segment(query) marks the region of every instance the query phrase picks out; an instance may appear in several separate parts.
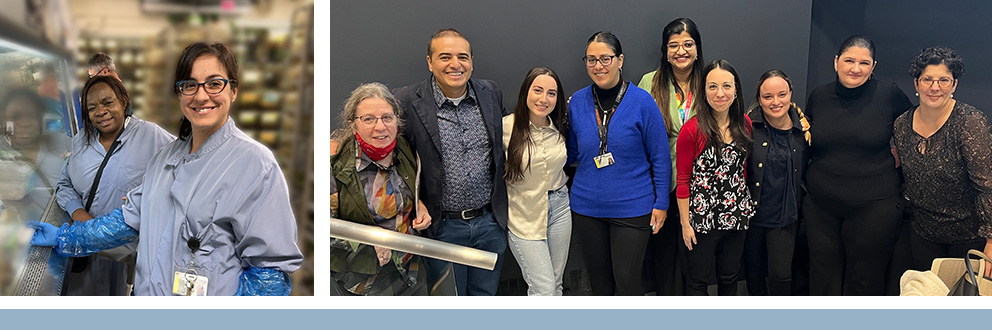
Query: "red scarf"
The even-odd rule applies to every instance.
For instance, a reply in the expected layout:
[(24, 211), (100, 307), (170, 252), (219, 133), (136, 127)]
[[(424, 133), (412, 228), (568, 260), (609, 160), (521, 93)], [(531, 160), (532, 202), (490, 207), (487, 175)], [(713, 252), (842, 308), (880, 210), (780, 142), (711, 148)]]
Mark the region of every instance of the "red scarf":
[(355, 133), (356, 138), (362, 151), (372, 160), (377, 162), (383, 159), (390, 154), (393, 150), (395, 146), (396, 140), (394, 139), (388, 146), (381, 148), (375, 147), (368, 143), (364, 141), (358, 133)]

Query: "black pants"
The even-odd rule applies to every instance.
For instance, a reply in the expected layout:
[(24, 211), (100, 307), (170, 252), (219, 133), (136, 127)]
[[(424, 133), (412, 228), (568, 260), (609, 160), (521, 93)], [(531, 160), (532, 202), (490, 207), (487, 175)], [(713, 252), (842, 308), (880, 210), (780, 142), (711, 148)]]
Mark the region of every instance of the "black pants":
[[(732, 296), (737, 294), (737, 283), (745, 239), (747, 232), (743, 230), (713, 230), (706, 234), (695, 233), (697, 243), (690, 252), (682, 243), (681, 249), (683, 249), (686, 262), (686, 295), (695, 295), (699, 296), (708, 295), (707, 288), (709, 283), (716, 282), (718, 286), (718, 296)], [(713, 280), (714, 273), (717, 278)]]
[(910, 243), (912, 250), (915, 269), (921, 271), (930, 270), (933, 260), (937, 258), (964, 258), (970, 249), (975, 249), (981, 251), (984, 249), (986, 243), (985, 238), (977, 241), (955, 244), (944, 244), (931, 241), (919, 235), (915, 230), (911, 230)]
[(792, 263), (796, 242), (798, 221), (781, 228), (771, 228), (752, 226), (747, 230), (744, 249), (744, 263), (745, 277), (747, 284), (748, 294), (752, 296), (770, 295), (775, 296), (786, 296), (791, 295)]
[(641, 283), (641, 274), (644, 255), (650, 234), (650, 224), (651, 214), (633, 218), (595, 218), (582, 215), (572, 211), (573, 227), (581, 241), (586, 267), (590, 275), (590, 284), (593, 295), (602, 296), (620, 295), (627, 296), (638, 295), (642, 297), (644, 293)]
[(885, 294), (886, 274), (895, 243), (898, 238), (902, 219), (902, 211), (901, 198), (897, 196), (874, 201), (853, 202), (815, 199), (807, 194), (803, 206), (803, 213), (808, 225), (808, 236), (810, 256), (810, 295), (881, 295)]
[(653, 289), (657, 296), (678, 296), (684, 294), (684, 281), (682, 272), (684, 264), (679, 252), (679, 247), (682, 243), (682, 230), (677, 201), (674, 191), (670, 195), (670, 201), (666, 219), (662, 227), (657, 234), (651, 235), (648, 244), (646, 255), (646, 266), (651, 270), (647, 272), (653, 276), (645, 282), (652, 284), (653, 288), (644, 288), (649, 291)]

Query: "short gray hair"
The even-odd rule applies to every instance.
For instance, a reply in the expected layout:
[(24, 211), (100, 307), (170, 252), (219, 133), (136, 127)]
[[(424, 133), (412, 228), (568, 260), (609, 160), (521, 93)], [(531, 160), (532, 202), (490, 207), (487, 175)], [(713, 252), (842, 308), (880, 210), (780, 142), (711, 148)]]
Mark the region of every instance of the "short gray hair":
[(109, 71), (116, 72), (116, 67), (113, 59), (108, 55), (102, 52), (98, 52), (89, 59), (87, 63), (87, 70), (101, 70), (105, 67), (109, 69)]
[(392, 107), (394, 115), (397, 116), (398, 133), (402, 132), (405, 122), (403, 119), (403, 110), (400, 106), (398, 101), (395, 97), (384, 84), (376, 82), (362, 84), (352, 91), (348, 99), (344, 102), (340, 117), (341, 128), (337, 129), (331, 136), (335, 141), (341, 142), (346, 141), (349, 137), (354, 135), (351, 125), (354, 123), (356, 111), (359, 104), (366, 99), (379, 98), (383, 99)]

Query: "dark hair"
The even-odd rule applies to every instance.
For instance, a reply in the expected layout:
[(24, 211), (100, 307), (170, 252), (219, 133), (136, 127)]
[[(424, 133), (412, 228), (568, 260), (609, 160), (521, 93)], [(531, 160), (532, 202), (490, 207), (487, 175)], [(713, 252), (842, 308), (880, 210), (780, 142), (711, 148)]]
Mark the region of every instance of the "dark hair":
[[(447, 37), (459, 37), (467, 41), (469, 40), (461, 32), (453, 28), (445, 28), (440, 30), (439, 30), (432, 35), (427, 44), (427, 55), (428, 57), (432, 56), (432, 42), (436, 39)], [(471, 56), (472, 49), (470, 45), (469, 50)]]
[(109, 71), (116, 72), (116, 68), (114, 60), (108, 55), (102, 52), (98, 52), (89, 59), (87, 63), (87, 70), (93, 69), (102, 70), (105, 66)]
[(88, 80), (80, 91), (80, 104), (84, 115), (82, 116), (83, 128), (83, 133), (88, 144), (92, 134), (96, 130), (89, 117), (87, 108), (88, 104), (88, 92), (97, 85), (102, 83), (107, 85), (113, 92), (120, 103), (124, 110), (125, 117), (132, 115), (131, 103), (129, 94), (123, 83), (112, 76), (95, 76)]
[(622, 47), (619, 39), (615, 35), (610, 32), (606, 31), (598, 31), (591, 36), (587, 41), (586, 47), (593, 42), (601, 42), (607, 44), (615, 54), (617, 56), (623, 55)]
[[(746, 122), (746, 116), (743, 104), (739, 97), (734, 97), (728, 110), (729, 128), (733, 142), (745, 149), (745, 158), (752, 146), (752, 140), (750, 130)], [(718, 123), (715, 118), (714, 111), (708, 102), (700, 102), (696, 117), (697, 119), (698, 129), (707, 139), (706, 147), (720, 148), (724, 144)], [(735, 90), (735, 95), (739, 96), (743, 95), (739, 76), (733, 66), (727, 61), (723, 59), (718, 59), (708, 63), (703, 70), (703, 79), (697, 88), (704, 91), (705, 78), (711, 72), (717, 69), (721, 69), (729, 72), (734, 76)]]
[(870, 39), (865, 36), (861, 35), (851, 35), (842, 43), (836, 55), (838, 57), (847, 50), (852, 47), (859, 47), (868, 49), (871, 57), (874, 59), (876, 58), (875, 53), (875, 45)]
[(753, 102), (748, 111), (748, 113), (760, 108), (760, 101), (761, 93), (760, 89), (764, 82), (768, 79), (774, 77), (779, 77), (786, 81), (790, 92), (793, 91), (793, 84), (790, 78), (782, 71), (778, 69), (773, 69), (768, 71), (767, 71), (761, 75), (756, 86), (755, 98)]
[(962, 59), (957, 52), (952, 49), (944, 47), (930, 47), (922, 50), (920, 54), (911, 62), (909, 73), (913, 78), (919, 78), (927, 66), (944, 64), (952, 74), (953, 78), (957, 79), (964, 74), (964, 68)]
[(514, 110), (514, 119), (510, 137), (507, 148), (507, 154), (503, 179), (509, 183), (517, 181), (522, 179), (526, 170), (530, 167), (530, 157), (526, 165), (522, 165), (523, 154), (534, 143), (530, 136), (529, 119), (529, 109), (527, 105), (527, 100), (531, 86), (537, 77), (541, 75), (549, 75), (555, 80), (558, 95), (553, 109), (548, 116), (560, 133), (559, 137), (563, 140), (567, 139), (568, 124), (566, 99), (563, 93), (563, 87), (557, 74), (547, 67), (536, 67), (529, 70), (521, 86), (516, 106)]
[[(0, 123), (6, 122), (6, 117), (7, 109), (10, 103), (17, 99), (25, 99), (35, 107), (34, 116), (41, 123), (39, 126), (39, 134), (43, 132), (45, 127), (43, 117), (46, 107), (43, 98), (33, 90), (27, 87), (18, 87), (8, 91), (0, 101)], [(0, 134), (6, 135), (6, 129), (0, 129)]]
[(698, 85), (703, 78), (701, 74), (703, 66), (703, 58), (702, 41), (696, 24), (690, 18), (677, 18), (669, 23), (663, 30), (662, 39), (662, 55), (659, 66), (653, 79), (650, 93), (656, 101), (665, 121), (666, 134), (670, 137), (676, 134), (669, 109), (670, 102), (668, 86), (671, 84), (678, 96), (685, 100), (688, 92), (692, 92), (697, 98), (701, 91), (683, 91), (677, 82), (671, 64), (667, 60), (667, 46), (672, 36), (686, 32), (693, 38), (697, 55), (692, 66), (688, 84), (692, 88)]
[[(236, 89), (238, 85), (239, 71), (238, 64), (235, 56), (231, 50), (226, 46), (220, 43), (215, 43), (197, 42), (186, 47), (180, 56), (175, 73), (175, 79), (174, 83), (178, 83), (179, 81), (191, 79), (191, 74), (194, 62), (201, 56), (215, 56), (224, 67), (229, 81), (229, 88)], [(184, 140), (192, 134), (192, 127), (190, 122), (184, 115), (180, 122), (179, 139)], [(174, 93), (180, 95), (178, 87), (174, 87)]]

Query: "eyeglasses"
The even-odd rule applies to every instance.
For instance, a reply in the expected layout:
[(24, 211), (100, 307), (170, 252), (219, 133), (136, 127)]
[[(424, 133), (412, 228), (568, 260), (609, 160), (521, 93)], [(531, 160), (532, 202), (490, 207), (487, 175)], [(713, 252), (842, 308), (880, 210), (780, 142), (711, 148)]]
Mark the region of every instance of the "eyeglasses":
[(195, 95), (202, 85), (207, 94), (217, 94), (223, 91), (229, 83), (237, 83), (237, 80), (231, 80), (220, 78), (208, 80), (202, 83), (199, 83), (193, 80), (186, 80), (177, 82), (175, 85), (177, 89), (181, 94), (189, 96)]
[(735, 90), (735, 85), (726, 83), (722, 85), (719, 85), (715, 83), (710, 83), (712, 84), (707, 84), (706, 88), (707, 92), (717, 92), (718, 90), (722, 90), (727, 92), (731, 92)]
[(604, 56), (600, 58), (596, 58), (595, 56), (587, 56), (583, 57), (583, 61), (585, 62), (587, 67), (594, 67), (597, 62), (604, 66), (608, 66), (612, 64), (613, 58), (618, 57), (618, 55), (611, 55), (607, 56)]
[(950, 87), (953, 83), (953, 79), (945, 77), (942, 77), (938, 79), (935, 79), (931, 77), (922, 77), (918, 79), (920, 85), (928, 87), (932, 87), (935, 81), (939, 87), (944, 88)]
[(676, 51), (681, 47), (687, 51), (691, 51), (695, 46), (695, 45), (694, 41), (688, 40), (681, 44), (680, 44), (676, 42), (672, 42), (667, 45), (668, 50), (673, 52)]
[(377, 122), (377, 121), (381, 120), (384, 125), (390, 125), (396, 122), (397, 118), (394, 114), (385, 114), (384, 116), (378, 117), (370, 115), (366, 115), (357, 117), (354, 117), (357, 119), (364, 125), (368, 127), (374, 126)]
[(88, 75), (88, 78), (92, 78), (98, 76), (111, 74), (111, 70), (108, 68), (110, 67), (103, 67), (103, 68), (96, 72), (96, 73)]

